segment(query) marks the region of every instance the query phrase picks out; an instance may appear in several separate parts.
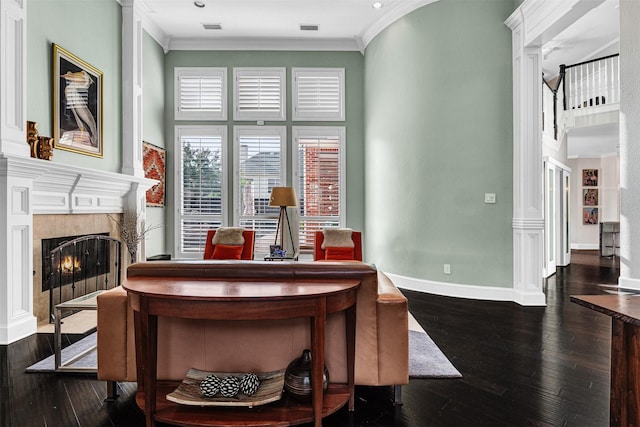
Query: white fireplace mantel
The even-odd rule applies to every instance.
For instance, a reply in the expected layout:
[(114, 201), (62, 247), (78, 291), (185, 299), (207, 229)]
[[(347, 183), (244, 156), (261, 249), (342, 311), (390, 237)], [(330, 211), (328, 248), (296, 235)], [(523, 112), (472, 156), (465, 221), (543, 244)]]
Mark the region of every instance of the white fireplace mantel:
[(90, 169), (26, 157), (0, 153), (0, 345), (14, 342), (36, 332), (37, 322), (33, 314), (33, 218), (36, 214), (61, 214), (120, 213), (126, 208), (136, 208), (130, 204), (144, 198), (144, 192), (158, 181), (136, 176)]
[(37, 214), (116, 213), (124, 211), (124, 198), (132, 190), (145, 190), (158, 182), (145, 178), (63, 164), (59, 164), (44, 160), (20, 157), (9, 157), (5, 155), (0, 155), (0, 176), (19, 177), (32, 181), (31, 213)]

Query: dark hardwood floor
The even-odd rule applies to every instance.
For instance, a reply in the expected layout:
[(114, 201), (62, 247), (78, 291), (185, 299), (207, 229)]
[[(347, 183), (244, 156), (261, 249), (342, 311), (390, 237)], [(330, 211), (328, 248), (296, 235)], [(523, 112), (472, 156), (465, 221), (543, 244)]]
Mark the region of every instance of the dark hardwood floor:
[[(522, 307), (514, 303), (458, 299), (406, 291), (411, 312), (462, 374), (463, 379), (413, 379), (403, 390), (404, 405), (395, 407), (391, 404), (392, 392), (390, 387), (357, 387), (356, 412), (351, 415), (344, 409), (325, 420), (324, 426), (392, 426), (411, 427), (436, 426), (608, 426), (610, 318), (569, 302), (569, 295), (614, 292), (619, 272), (617, 260), (600, 258), (595, 251), (573, 251), (571, 266), (562, 268), (545, 283), (548, 305), (544, 307)], [(7, 346), (0, 346), (0, 426), (50, 426), (60, 427), (73, 426), (144, 426), (144, 418), (134, 403), (135, 383), (119, 383), (121, 396), (115, 403), (105, 403), (106, 389), (105, 384), (88, 375), (24, 374), (25, 367), (53, 353), (52, 335), (38, 334)]]

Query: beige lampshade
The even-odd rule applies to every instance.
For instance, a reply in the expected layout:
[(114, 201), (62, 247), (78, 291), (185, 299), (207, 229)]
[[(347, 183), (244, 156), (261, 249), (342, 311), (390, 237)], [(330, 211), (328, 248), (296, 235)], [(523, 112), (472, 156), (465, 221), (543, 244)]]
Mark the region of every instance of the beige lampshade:
[(291, 187), (273, 187), (270, 198), (269, 206), (276, 206), (280, 207), (284, 206), (291, 207), (297, 206), (297, 199), (295, 189)]

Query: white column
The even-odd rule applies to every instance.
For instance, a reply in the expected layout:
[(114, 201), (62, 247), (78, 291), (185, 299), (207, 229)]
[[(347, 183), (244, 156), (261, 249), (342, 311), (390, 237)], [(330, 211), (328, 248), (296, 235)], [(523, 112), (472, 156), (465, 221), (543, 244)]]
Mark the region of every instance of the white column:
[[(122, 5), (122, 92), (123, 105), (122, 112), (123, 131), (122, 164), (122, 173), (139, 177), (145, 177), (142, 162), (142, 73), (142, 48), (143, 26), (139, 0), (123, 0)], [(125, 209), (130, 213), (134, 211), (139, 219), (138, 230), (143, 230), (146, 214), (146, 192), (139, 186), (133, 186), (131, 190), (125, 199)], [(132, 261), (141, 261), (145, 259), (144, 238), (137, 249), (137, 259)]]
[(32, 183), (33, 171), (12, 164), (10, 158), (29, 158), (29, 148), (26, 142), (26, 0), (0, 0), (0, 175), (0, 345), (8, 344), (35, 333), (37, 329), (37, 319), (32, 315), (33, 296), (32, 273), (33, 269), (32, 208)]
[(37, 320), (33, 315), (33, 214), (32, 209), (33, 177), (37, 172), (25, 166), (19, 161), (14, 161), (0, 153), (0, 222), (0, 345), (9, 344), (37, 332)]
[(525, 47), (522, 22), (512, 24), (513, 86), (513, 159), (514, 163), (513, 212), (513, 260), (514, 300), (523, 305), (546, 305), (546, 300), (542, 289), (543, 279), (542, 275), (543, 263), (544, 225), (542, 175), (542, 131), (541, 127), (542, 87), (541, 47)]
[(29, 157), (29, 147), (26, 142), (26, 0), (0, 0), (0, 60), (0, 117), (0, 153), (10, 155)]
[(123, 128), (122, 141), (122, 174), (144, 177), (142, 164), (142, 37), (143, 33), (138, 0), (122, 0), (122, 7), (122, 124)]
[(620, 1), (620, 152), (620, 200), (621, 204), (620, 227), (620, 268), (619, 287), (640, 289), (640, 167), (640, 144), (640, 97), (640, 35), (637, 30), (637, 24), (640, 19), (640, 2), (634, 1)]

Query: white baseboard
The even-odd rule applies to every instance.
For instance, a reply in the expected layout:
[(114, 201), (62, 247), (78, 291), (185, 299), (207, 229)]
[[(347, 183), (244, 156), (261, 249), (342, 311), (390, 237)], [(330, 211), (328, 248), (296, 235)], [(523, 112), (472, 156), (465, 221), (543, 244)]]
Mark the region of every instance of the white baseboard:
[(8, 325), (0, 325), (0, 345), (7, 345), (34, 334), (37, 332), (37, 318), (30, 314), (26, 314), (19, 319), (12, 322)]
[(393, 282), (398, 288), (434, 294), (444, 296), (482, 300), (515, 302), (524, 306), (542, 306), (546, 305), (546, 298), (544, 293), (521, 293), (512, 288), (470, 285), (431, 281), (413, 278), (386, 272), (385, 273)]
[(590, 243), (573, 243), (570, 245), (571, 249), (578, 250), (599, 250), (599, 244), (595, 243), (596, 244)]
[(619, 277), (618, 281), (618, 285), (620, 288), (629, 289), (640, 290), (640, 280), (631, 278)]

